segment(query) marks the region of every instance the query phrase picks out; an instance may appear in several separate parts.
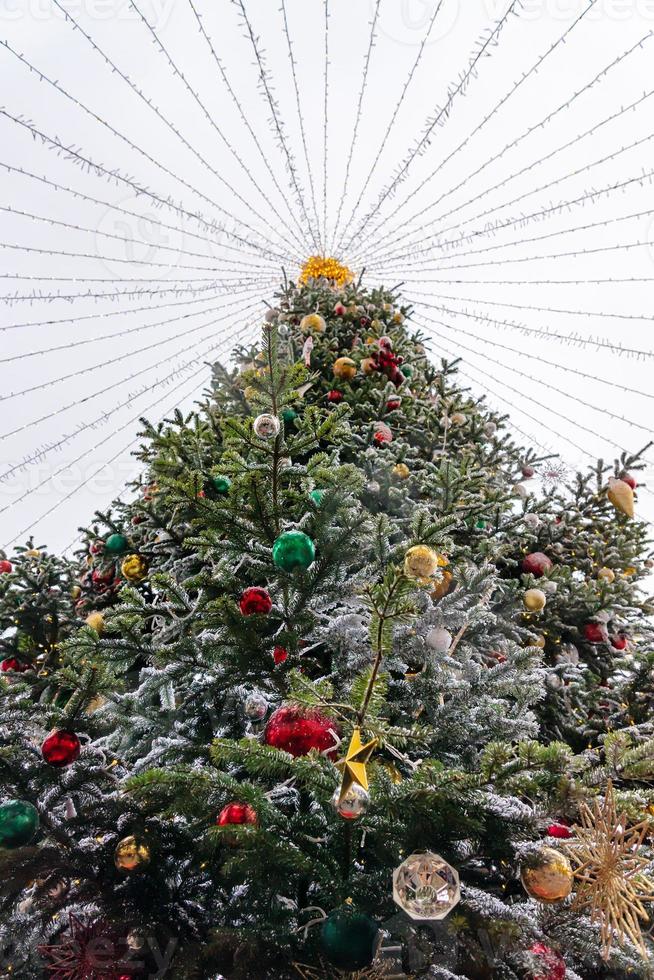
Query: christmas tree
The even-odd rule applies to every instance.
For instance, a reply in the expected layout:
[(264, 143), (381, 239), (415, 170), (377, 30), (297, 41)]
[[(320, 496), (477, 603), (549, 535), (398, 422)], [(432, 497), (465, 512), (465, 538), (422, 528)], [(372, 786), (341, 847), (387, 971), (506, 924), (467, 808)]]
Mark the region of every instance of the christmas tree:
[[(514, 442), (503, 419), (457, 381), (456, 364), (433, 364), (396, 290), (368, 289), (337, 261), (313, 258), (297, 283), (286, 282), (265, 314), (260, 347), (237, 350), (235, 369), (214, 366), (213, 389), (195, 411), (143, 429), (141, 480), (86, 532), (78, 585), (62, 589), (71, 608), (51, 636), (38, 633), (61, 608), (41, 579), (29, 580), (30, 602), (11, 562), (3, 569), (2, 614), (17, 619), (5, 649), (14, 659), (1, 690), (3, 798), (0, 810), (3, 976), (116, 979), (158, 975), (178, 978), (394, 976), (537, 978), (646, 976), (651, 879), (647, 816), (654, 805), (650, 605), (638, 586), (648, 575), (647, 527), (636, 519), (638, 454), (532, 493), (549, 462)], [(22, 667), (48, 656), (48, 675)], [(38, 609), (26, 622), (15, 609)]]

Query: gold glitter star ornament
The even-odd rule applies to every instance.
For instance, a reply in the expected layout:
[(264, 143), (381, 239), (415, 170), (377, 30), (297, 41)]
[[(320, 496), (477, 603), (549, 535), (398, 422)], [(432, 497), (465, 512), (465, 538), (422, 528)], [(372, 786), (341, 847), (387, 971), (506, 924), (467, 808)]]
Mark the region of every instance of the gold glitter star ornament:
[(573, 863), (576, 891), (573, 908), (590, 914), (592, 922), (601, 925), (602, 959), (609, 959), (612, 944), (616, 938), (620, 943), (629, 938), (645, 957), (649, 955), (643, 939), (641, 923), (650, 920), (645, 904), (654, 901), (654, 881), (646, 872), (652, 856), (642, 848), (651, 826), (649, 819), (629, 827), (626, 812), (618, 814), (612, 785), (609, 781), (603, 801), (595, 800), (592, 809), (585, 804), (580, 806), (580, 824), (574, 827), (574, 839), (568, 843), (567, 850)]
[(377, 737), (364, 744), (362, 744), (360, 728), (355, 728), (353, 732), (346, 756), (336, 764), (343, 770), (343, 775), (339, 797), (340, 804), (353, 785), (357, 785), (368, 791), (368, 782), (366, 766), (378, 744)]

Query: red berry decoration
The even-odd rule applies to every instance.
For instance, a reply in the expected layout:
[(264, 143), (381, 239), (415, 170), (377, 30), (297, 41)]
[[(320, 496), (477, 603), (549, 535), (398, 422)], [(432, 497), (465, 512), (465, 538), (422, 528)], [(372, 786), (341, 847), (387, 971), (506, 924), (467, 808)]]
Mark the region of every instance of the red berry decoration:
[(618, 634), (610, 638), (610, 641), (613, 648), (619, 651), (622, 651), (626, 649), (628, 644), (628, 637), (624, 634)]
[(249, 587), (242, 594), (239, 604), (241, 612), (244, 616), (257, 615), (265, 615), (269, 614), (272, 608), (272, 601), (268, 591), (260, 587)]
[(278, 665), (286, 661), (288, 657), (288, 652), (285, 647), (279, 646), (275, 646), (273, 653), (274, 664)]
[(21, 673), (29, 670), (31, 665), (27, 663), (19, 661), (18, 659), (14, 657), (4, 659), (0, 665), (0, 672), (10, 672)]
[(590, 643), (599, 643), (606, 642), (607, 636), (605, 628), (602, 624), (596, 623), (586, 623), (583, 629), (583, 635), (585, 640)]
[(565, 980), (566, 970), (566, 965), (562, 956), (541, 942), (536, 942), (528, 950), (529, 963), (531, 970), (530, 974), (531, 980)]
[(546, 832), (548, 836), (560, 839), (570, 839), (573, 835), (569, 826), (562, 823), (555, 822), (547, 827)]
[(222, 827), (224, 826), (244, 824), (256, 825), (257, 821), (257, 816), (255, 810), (248, 804), (237, 802), (231, 802), (222, 809), (216, 821), (217, 825)]
[(334, 721), (317, 710), (306, 709), (293, 705), (279, 707), (271, 716), (264, 731), (264, 740), (267, 745), (286, 751), (296, 757), (306, 755), (314, 748), (321, 753), (326, 753), (328, 758), (335, 759), (337, 752), (337, 737), (340, 733), (339, 727)]
[(11, 562), (5, 559), (0, 560), (0, 574), (7, 574), (11, 573), (13, 569)]
[(622, 471), (619, 477), (619, 479), (628, 485), (632, 490), (636, 490), (638, 485), (636, 480), (633, 475), (626, 471)]
[(380, 445), (392, 442), (393, 438), (392, 431), (389, 426), (381, 422), (376, 422), (374, 425), (375, 432), (373, 437), (375, 442)]
[(329, 403), (336, 404), (342, 401), (344, 396), (342, 392), (336, 389), (330, 390), (327, 395), (327, 400)]
[(80, 756), (81, 744), (79, 738), (74, 732), (64, 729), (53, 731), (44, 741), (41, 748), (43, 759), (49, 764), (55, 767), (62, 768), (72, 764)]
[(539, 577), (548, 573), (552, 570), (553, 564), (550, 558), (542, 552), (535, 552), (526, 556), (522, 563), (522, 571), (529, 574)]

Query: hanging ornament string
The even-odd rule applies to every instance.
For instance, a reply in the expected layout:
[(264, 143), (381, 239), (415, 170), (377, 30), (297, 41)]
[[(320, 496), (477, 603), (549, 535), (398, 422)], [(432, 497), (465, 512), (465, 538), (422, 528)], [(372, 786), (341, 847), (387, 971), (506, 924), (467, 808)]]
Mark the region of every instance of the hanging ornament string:
[(322, 241), (326, 243), (328, 238), (327, 218), (328, 206), (328, 112), (329, 90), (329, 0), (323, 0), (324, 14), (324, 92), (323, 115), (323, 220)]

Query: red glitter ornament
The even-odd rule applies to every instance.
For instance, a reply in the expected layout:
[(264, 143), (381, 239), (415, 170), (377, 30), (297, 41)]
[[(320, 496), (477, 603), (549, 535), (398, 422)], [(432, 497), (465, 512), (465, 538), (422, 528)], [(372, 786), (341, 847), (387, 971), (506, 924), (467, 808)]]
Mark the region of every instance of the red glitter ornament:
[(340, 403), (343, 399), (343, 393), (337, 389), (333, 389), (327, 393), (327, 401), (333, 404)]
[(114, 569), (111, 565), (110, 567), (103, 570), (101, 569), (94, 569), (91, 575), (92, 581), (95, 585), (105, 585), (111, 583), (114, 578)]
[(275, 646), (273, 653), (274, 664), (278, 665), (286, 661), (288, 657), (288, 652), (285, 647), (279, 646)]
[(607, 638), (606, 628), (602, 624), (596, 623), (586, 623), (583, 629), (583, 635), (585, 640), (590, 643), (599, 643), (606, 642)]
[(62, 768), (72, 764), (80, 756), (81, 744), (79, 738), (73, 731), (63, 729), (53, 731), (45, 740), (41, 747), (42, 758), (49, 764), (58, 768)]
[(623, 634), (618, 634), (610, 638), (610, 641), (613, 648), (619, 651), (622, 651), (626, 649), (628, 645), (628, 637)]
[(267, 590), (259, 587), (249, 587), (243, 593), (239, 602), (239, 606), (241, 611), (244, 616), (257, 615), (265, 615), (269, 614), (272, 608), (272, 600)]
[(222, 809), (216, 820), (217, 825), (222, 827), (224, 826), (244, 824), (257, 825), (257, 815), (254, 809), (248, 804), (237, 802), (231, 802)]
[(563, 823), (555, 822), (548, 826), (546, 830), (546, 834), (551, 837), (554, 837), (560, 839), (570, 839), (573, 835), (569, 826)]
[(31, 666), (29, 663), (22, 662), (14, 657), (9, 657), (2, 661), (0, 665), (0, 672), (10, 672), (21, 673), (29, 670)]
[(399, 409), (401, 405), (401, 399), (389, 399), (386, 404), (386, 408), (388, 412), (394, 411)]
[(0, 574), (8, 574), (12, 572), (13, 568), (11, 562), (5, 559), (0, 560)]
[(531, 969), (530, 976), (533, 980), (565, 980), (566, 970), (565, 961), (561, 955), (541, 942), (536, 942), (528, 949), (529, 963)]
[(539, 577), (551, 571), (553, 564), (550, 558), (542, 552), (535, 552), (526, 556), (522, 562), (522, 571), (529, 574)]
[(376, 422), (374, 425), (375, 432), (373, 437), (375, 442), (380, 445), (392, 442), (393, 438), (392, 431), (389, 426), (381, 422)]
[(313, 749), (326, 754), (328, 758), (335, 759), (337, 752), (337, 742), (340, 731), (339, 727), (333, 720), (315, 709), (307, 709), (294, 705), (279, 707), (271, 716), (264, 731), (264, 740), (266, 744), (286, 751), (296, 757), (306, 755)]

